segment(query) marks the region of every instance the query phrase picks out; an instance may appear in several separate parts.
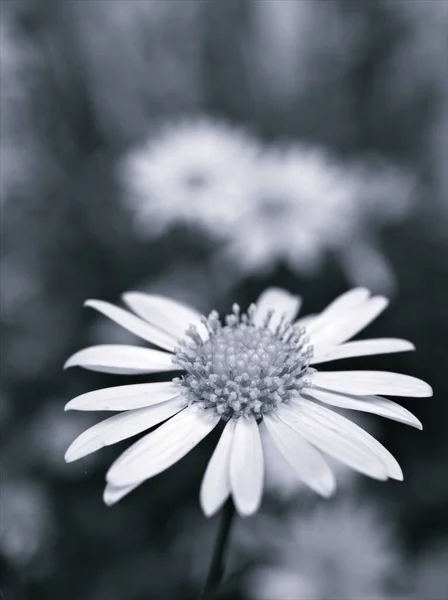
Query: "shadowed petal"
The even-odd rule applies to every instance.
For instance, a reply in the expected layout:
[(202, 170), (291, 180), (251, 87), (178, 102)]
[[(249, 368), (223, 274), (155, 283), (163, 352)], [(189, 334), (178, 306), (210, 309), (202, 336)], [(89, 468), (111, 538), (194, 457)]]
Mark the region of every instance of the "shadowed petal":
[(298, 433), (278, 418), (273, 416), (268, 415), (263, 418), (260, 428), (265, 428), (268, 433), (285, 459), (301, 480), (317, 493), (325, 497), (331, 496), (335, 489), (335, 480), (332, 471), (320, 453)]

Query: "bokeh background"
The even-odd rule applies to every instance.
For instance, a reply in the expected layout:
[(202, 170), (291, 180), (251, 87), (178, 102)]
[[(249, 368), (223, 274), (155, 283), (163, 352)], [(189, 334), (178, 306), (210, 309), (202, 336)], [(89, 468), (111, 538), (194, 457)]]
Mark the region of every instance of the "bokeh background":
[(208, 565), (218, 519), (205, 520), (198, 507), (198, 487), (214, 441), (207, 440), (173, 468), (148, 482), (112, 509), (102, 504), (104, 471), (123, 448), (109, 448), (66, 466), (63, 453), (78, 433), (100, 419), (100, 415), (63, 413), (67, 400), (90, 389), (129, 383), (127, 378), (61, 369), (67, 355), (91, 343), (139, 342), (81, 305), (87, 297), (119, 302), (120, 293), (133, 289), (156, 291), (190, 303), (205, 312), (214, 308), (226, 312), (235, 300), (245, 307), (268, 285), (282, 286), (304, 297), (304, 312), (314, 312), (352, 285), (365, 285), (392, 298), (391, 308), (370, 328), (370, 334), (410, 338), (418, 348), (412, 355), (346, 360), (344, 366), (396, 370), (425, 379), (434, 386), (434, 399), (407, 400), (406, 406), (424, 422), (423, 432), (365, 415), (358, 421), (387, 445), (403, 466), (405, 482), (377, 483), (339, 469), (339, 493), (323, 503), (300, 486), (287, 486), (273, 461), (272, 482), (258, 516), (236, 522), (230, 546), (230, 574), (218, 597), (254, 600), (446, 600), (448, 596), (448, 387), (446, 374), (448, 326), (448, 4), (446, 0), (195, 0), (2, 0), (1, 5), (1, 340), (1, 589), (6, 600), (63, 598), (67, 600), (187, 600), (198, 596)]

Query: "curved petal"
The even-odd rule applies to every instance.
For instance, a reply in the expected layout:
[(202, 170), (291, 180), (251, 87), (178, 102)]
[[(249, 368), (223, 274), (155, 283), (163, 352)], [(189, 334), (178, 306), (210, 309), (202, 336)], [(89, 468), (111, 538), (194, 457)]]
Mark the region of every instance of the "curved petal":
[(80, 350), (71, 356), (65, 363), (64, 368), (79, 366), (89, 370), (108, 373), (123, 374), (139, 374), (170, 371), (175, 371), (180, 369), (172, 363), (172, 355), (161, 351), (136, 346), (122, 345), (97, 345)]
[(252, 415), (248, 417), (241, 417), (237, 419), (233, 439), (230, 458), (230, 482), (232, 494), (238, 513), (243, 516), (248, 516), (256, 512), (261, 502), (263, 486), (264, 463), (262, 447), (258, 425), (255, 419)]
[(312, 322), (308, 323), (307, 328), (308, 333), (310, 334), (319, 330), (329, 325), (336, 319), (349, 315), (351, 311), (365, 303), (365, 301), (369, 298), (370, 294), (369, 290), (363, 287), (356, 287), (341, 295), (331, 302), (320, 314), (316, 315)]
[(425, 382), (412, 376), (390, 372), (376, 371), (335, 371), (333, 372), (316, 372), (312, 374), (311, 381), (315, 385), (323, 388), (353, 395), (368, 395), (385, 394), (395, 396), (424, 397), (432, 396), (432, 388)]
[(123, 411), (136, 409), (157, 404), (173, 398), (181, 394), (181, 390), (178, 385), (171, 382), (159, 382), (155, 383), (126, 385), (100, 389), (85, 393), (74, 398), (67, 403), (64, 410), (100, 411)]
[(303, 408), (303, 399), (300, 404), (296, 404), (292, 407), (283, 407), (277, 413), (279, 418), (319, 449), (354, 469), (375, 479), (386, 480), (388, 476), (386, 467), (383, 462), (372, 450), (357, 439), (343, 435), (338, 429), (324, 424), (318, 419), (309, 415)]
[(422, 429), (423, 427), (420, 421), (411, 413), (406, 409), (398, 404), (386, 398), (378, 396), (352, 396), (329, 391), (318, 388), (311, 388), (305, 395), (316, 400), (339, 408), (355, 410), (374, 414), (412, 426), (418, 429)]
[(135, 313), (146, 321), (165, 331), (177, 340), (181, 340), (184, 336), (189, 326), (194, 325), (203, 339), (207, 339), (208, 335), (207, 329), (201, 321), (202, 317), (198, 311), (174, 300), (155, 294), (149, 294), (138, 292), (128, 292), (123, 295), (123, 300)]
[(282, 455), (301, 480), (317, 493), (325, 497), (329, 497), (335, 491), (335, 478), (330, 468), (320, 453), (298, 433), (281, 420), (273, 416), (264, 416), (264, 419), (259, 428), (265, 428), (271, 437)]
[(306, 328), (308, 333), (308, 329), (313, 321), (318, 317), (318, 314), (313, 313), (302, 317), (298, 319), (295, 323), (297, 326)]
[(272, 287), (263, 292), (256, 303), (255, 326), (262, 327), (266, 321), (269, 311), (274, 311), (269, 324), (270, 329), (275, 330), (281, 321), (283, 316), (290, 322), (294, 320), (299, 311), (301, 303), (301, 297), (293, 295), (283, 289)]
[(149, 407), (129, 411), (115, 415), (91, 427), (75, 439), (68, 449), (65, 455), (66, 462), (72, 462), (102, 448), (133, 436), (162, 422), (185, 408), (185, 401), (181, 396)]
[(209, 462), (202, 481), (200, 493), (200, 502), (205, 515), (209, 517), (216, 513), (224, 503), (230, 493), (230, 481), (229, 477), (230, 459), (230, 455), (236, 422), (232, 418), (226, 425), (214, 452)]
[(348, 419), (326, 408), (304, 399), (302, 399), (294, 406), (299, 410), (300, 418), (309, 417), (313, 423), (312, 427), (317, 430), (320, 426), (322, 437), (328, 436), (328, 432), (330, 429), (334, 432), (338, 433), (344, 438), (345, 442), (353, 442), (354, 446), (357, 447), (357, 452), (363, 451), (370, 454), (370, 458), (375, 458), (382, 462), (386, 476), (394, 479), (403, 480), (403, 475), (401, 469), (398, 463), (391, 453), (379, 442), (372, 436), (360, 427)]
[(177, 339), (171, 335), (143, 320), (129, 312), (121, 308), (104, 301), (96, 300), (87, 300), (84, 305), (95, 309), (132, 333), (152, 344), (156, 345), (169, 351), (173, 351), (177, 345)]
[(137, 442), (122, 454), (111, 466), (106, 476), (107, 481), (118, 486), (125, 486), (141, 482), (162, 472), (174, 464), (182, 458), (191, 450), (215, 427), (219, 420), (217, 416), (208, 415), (201, 411), (196, 410), (194, 406), (189, 406), (154, 431), (150, 433)]
[(103, 500), (106, 505), (110, 506), (116, 503), (132, 491), (143, 482), (138, 482), (138, 483), (125, 486), (116, 486), (110, 483), (106, 483), (103, 495)]
[(315, 331), (310, 326), (307, 330), (316, 355), (324, 349), (344, 342), (353, 337), (378, 317), (380, 313), (384, 311), (389, 302), (385, 297), (377, 296), (368, 300), (344, 316), (334, 318), (330, 320), (322, 327)]
[(360, 356), (373, 355), (400, 352), (415, 350), (415, 346), (407, 340), (391, 338), (381, 338), (379, 339), (373, 339), (350, 342), (317, 351), (310, 362), (310, 364), (317, 364), (330, 361)]

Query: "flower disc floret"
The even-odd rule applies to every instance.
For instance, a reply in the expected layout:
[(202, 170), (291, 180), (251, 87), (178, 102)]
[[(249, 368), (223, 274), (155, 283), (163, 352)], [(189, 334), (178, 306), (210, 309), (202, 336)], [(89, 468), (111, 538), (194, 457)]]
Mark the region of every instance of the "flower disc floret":
[(221, 324), (218, 313), (214, 310), (203, 322), (208, 330), (208, 340), (203, 340), (194, 326), (189, 329), (186, 338), (176, 350), (173, 362), (187, 373), (174, 381), (183, 388), (182, 392), (189, 404), (196, 405), (199, 409), (210, 410), (225, 420), (251, 414), (257, 419), (275, 410), (280, 404), (289, 402), (305, 387), (310, 384), (306, 376), (312, 372), (308, 365), (312, 355), (312, 347), (308, 344), (305, 329), (291, 324), (284, 317), (275, 328), (271, 324), (274, 313), (270, 312), (261, 326), (255, 324), (255, 304), (251, 306), (246, 314), (241, 314), (239, 306), (235, 304), (232, 313), (225, 318), (225, 325)]

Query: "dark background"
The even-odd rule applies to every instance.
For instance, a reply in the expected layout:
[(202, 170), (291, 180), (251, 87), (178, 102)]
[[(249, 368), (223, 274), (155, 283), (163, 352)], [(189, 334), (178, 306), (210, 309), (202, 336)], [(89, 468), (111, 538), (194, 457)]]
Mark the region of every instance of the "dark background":
[[(380, 419), (372, 420), (375, 430), (403, 467), (405, 482), (381, 484), (362, 479), (348, 495), (374, 506), (393, 529), (393, 550), (400, 558), (401, 569), (389, 598), (448, 598), (443, 580), (446, 569), (439, 557), (448, 555), (447, 341), (448, 337), (447, 189), (448, 5), (444, 0), (330, 0), (307, 7), (306, 35), (281, 32), (294, 16), (285, 0), (270, 3), (283, 18), (269, 20), (256, 1), (45, 0), (38, 2), (15, 0), (1, 2), (2, 353), (1, 358), (2, 497), (1, 574), (4, 599), (122, 600), (194, 598), (200, 585), (191, 562), (200, 562), (200, 578), (210, 558), (210, 538), (217, 523), (201, 517), (197, 499), (199, 483), (214, 440), (209, 440), (169, 471), (148, 482), (112, 509), (102, 505), (103, 474), (125, 443), (66, 466), (62, 458), (69, 443), (99, 416), (63, 412), (64, 403), (79, 393), (129, 380), (75, 370), (63, 373), (62, 366), (69, 354), (84, 346), (114, 340), (119, 333), (81, 305), (87, 297), (117, 301), (123, 290), (154, 287), (197, 302), (200, 309), (227, 311), (235, 300), (246, 306), (268, 285), (279, 285), (303, 296), (305, 313), (319, 310), (351, 284), (337, 260), (330, 255), (317, 274), (307, 278), (280, 263), (269, 275), (250, 273), (234, 278), (230, 269), (210, 276), (210, 264), (218, 245), (212, 235), (179, 222), (158, 239), (137, 235), (117, 177), (117, 166), (131, 148), (150, 137), (160, 121), (183, 115), (207, 114), (250, 129), (263, 141), (272, 143), (285, 138), (320, 144), (340, 158), (360, 160), (374, 153), (407, 169), (418, 179), (421, 191), (413, 209), (404, 220), (379, 232), (381, 247), (396, 275), (396, 289), (391, 307), (370, 329), (371, 335), (404, 337), (416, 343), (416, 354), (345, 361), (351, 367), (397, 370), (427, 380), (434, 388), (434, 398), (406, 400), (406, 405), (425, 424), (422, 432)], [(284, 504), (267, 495), (261, 510), (280, 522), (294, 511), (305, 516), (311, 510), (309, 497)], [(243, 568), (262, 559), (235, 534)], [(248, 594), (243, 569), (229, 583), (228, 597)]]

